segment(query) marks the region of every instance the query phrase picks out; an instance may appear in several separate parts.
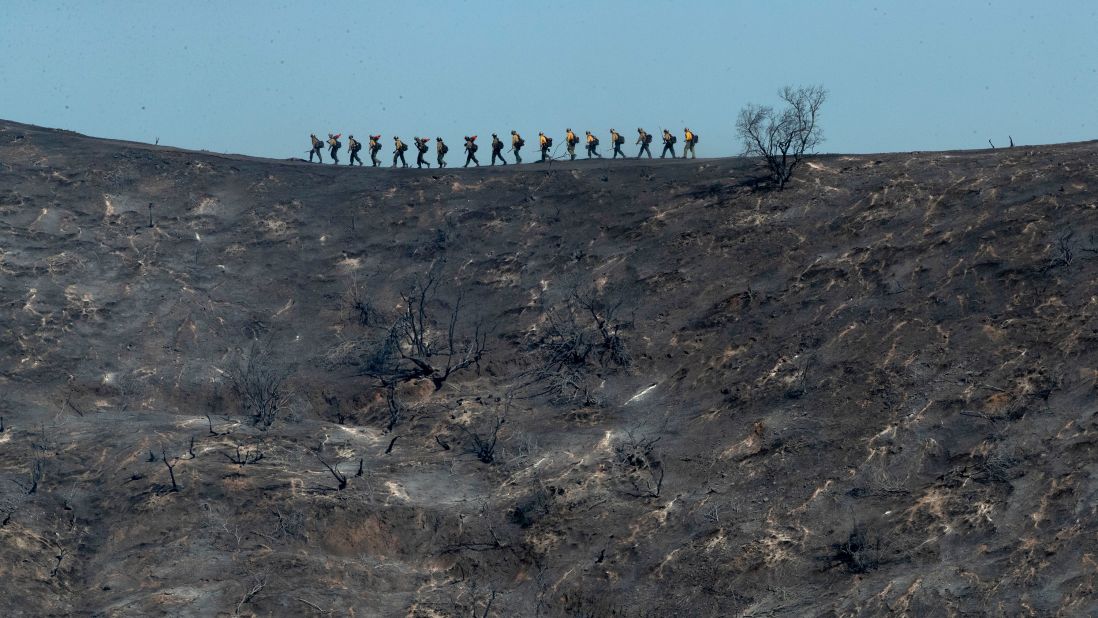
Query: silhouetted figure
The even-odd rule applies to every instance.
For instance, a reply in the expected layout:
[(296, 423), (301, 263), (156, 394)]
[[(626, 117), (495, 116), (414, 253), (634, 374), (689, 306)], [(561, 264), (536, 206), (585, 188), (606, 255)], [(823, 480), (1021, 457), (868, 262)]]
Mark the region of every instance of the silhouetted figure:
[(465, 149), (467, 154), (467, 158), (464, 167), (468, 167), (471, 162), (478, 166), (479, 166), (479, 162), (475, 156), (475, 153), (478, 147), (475, 141), (478, 136), (474, 135), (465, 137)]
[(593, 156), (600, 158), (603, 156), (597, 152), (597, 147), (599, 144), (599, 140), (590, 131), (586, 131), (586, 140), (587, 158), (589, 159)]
[(342, 146), (338, 139), (342, 134), (329, 134), (328, 144), (329, 146), (329, 153), (334, 165), (339, 163), (337, 152)]
[(430, 163), (424, 158), (429, 149), (427, 142), (428, 138), (424, 137), (422, 138), (418, 137), (414, 137), (414, 142), (418, 152), (417, 161), (417, 168), (421, 168), (425, 166), (430, 169)]
[(663, 142), (664, 146), (660, 159), (664, 158), (669, 151), (672, 159), (676, 158), (674, 147), (677, 138), (668, 131), (669, 130), (663, 129)]
[(683, 158), (685, 159), (689, 155), (690, 158), (696, 158), (694, 148), (697, 142), (697, 134), (693, 133), (689, 128), (684, 128), (684, 143)]
[(624, 138), (615, 129), (610, 129), (613, 148), (613, 158), (616, 159), (619, 155), (623, 158), (627, 158), (625, 154), (621, 150), (621, 148), (624, 143)]
[(369, 136), (369, 152), (372, 162), (372, 166), (376, 167), (380, 165), (380, 161), (377, 156), (381, 148), (380, 142), (381, 134)]
[(522, 160), (519, 152), (525, 143), (522, 137), (514, 130), (511, 131), (512, 141), (512, 149), (515, 159), (515, 164), (521, 164)]
[(350, 155), (350, 160), (348, 165), (352, 165), (357, 161), (361, 167), (363, 163), (358, 154), (362, 147), (361, 143), (354, 139), (354, 135), (349, 135), (348, 148)]
[(570, 160), (574, 161), (576, 156), (575, 153), (575, 149), (579, 139), (573, 131), (569, 127), (566, 131), (566, 147)]
[(540, 162), (545, 162), (551, 159), (550, 154), (550, 149), (552, 145), (552, 137), (545, 136), (543, 132), (539, 132), (539, 143), (541, 155), (541, 159)]
[(394, 154), (392, 167), (396, 167), (398, 158), (403, 168), (409, 167), (405, 160), (404, 153), (407, 151), (408, 147), (398, 136), (394, 136)]
[(436, 140), (437, 163), (439, 168), (443, 168), (447, 165), (444, 160), (444, 158), (448, 151), (448, 146), (446, 145), (441, 137), (437, 137)]
[(491, 164), (494, 167), (497, 157), (502, 165), (507, 165), (502, 153), (503, 143), (498, 137), (497, 134), (493, 133), (491, 145), (492, 149)]
[(641, 128), (638, 128), (638, 138), (635, 144), (640, 144), (641, 147), (636, 158), (640, 159), (643, 154), (647, 153), (649, 159), (653, 158), (649, 147), (653, 137)]

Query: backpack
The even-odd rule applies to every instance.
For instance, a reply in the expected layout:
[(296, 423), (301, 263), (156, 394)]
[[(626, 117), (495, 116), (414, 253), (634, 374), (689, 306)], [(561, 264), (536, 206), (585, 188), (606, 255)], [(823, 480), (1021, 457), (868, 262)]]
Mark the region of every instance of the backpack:
[(404, 152), (408, 150), (408, 148), (407, 144), (402, 142), (399, 149), (401, 151), (399, 152)]
[(475, 143), (470, 143), (468, 147), (469, 152), (474, 153), (478, 150), (478, 145)]
[(524, 146), (526, 144), (525, 143), (524, 139), (520, 138), (519, 138), (515, 145), (516, 148), (520, 148)]
[(341, 148), (342, 147), (342, 143), (341, 142), (337, 140), (334, 145), (333, 147), (337, 150)]
[(616, 144), (620, 145), (625, 143), (625, 141), (624, 137), (620, 134), (618, 134), (614, 144)]
[(418, 142), (417, 147), (418, 151), (421, 153), (426, 153), (428, 150), (426, 143), (422, 142)]
[(651, 144), (653, 137), (651, 134), (645, 134), (643, 143), (647, 145), (647, 144)]
[(594, 137), (591, 142), (591, 145), (592, 147), (597, 146), (600, 144), (599, 139), (596, 137)]
[(553, 143), (553, 139), (551, 137), (547, 137), (546, 140), (546, 147), (551, 147)]
[(670, 138), (669, 143), (671, 144), (675, 144), (677, 141), (677, 137), (673, 135)]
[(441, 148), (441, 152), (442, 154), (446, 154), (448, 151), (448, 146), (445, 144), (443, 144)]
[(697, 144), (699, 140), (698, 135), (697, 133), (693, 133), (692, 138), (692, 144)]

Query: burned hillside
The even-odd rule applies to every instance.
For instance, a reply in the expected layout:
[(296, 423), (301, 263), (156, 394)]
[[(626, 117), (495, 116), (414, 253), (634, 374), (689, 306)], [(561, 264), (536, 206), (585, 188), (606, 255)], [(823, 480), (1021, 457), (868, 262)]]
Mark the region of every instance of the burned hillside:
[(813, 157), (781, 192), (760, 189), (761, 164), (745, 159), (602, 161), (449, 170), (358, 169), (177, 150), (0, 122), (0, 571), (8, 583), (0, 608), (5, 615), (705, 616), (938, 614), (1079, 615), (1094, 612), (1096, 397), (1098, 202), (1091, 192), (1098, 144), (1088, 143), (980, 151)]

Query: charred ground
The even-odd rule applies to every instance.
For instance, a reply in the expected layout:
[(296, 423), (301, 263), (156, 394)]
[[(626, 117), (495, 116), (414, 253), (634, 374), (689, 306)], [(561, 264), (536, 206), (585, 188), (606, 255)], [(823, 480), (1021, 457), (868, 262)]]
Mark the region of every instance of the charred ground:
[(3, 615), (256, 615), (530, 616), (1073, 614), (1093, 613), (1098, 524), (1095, 514), (1097, 324), (1095, 143), (974, 152), (816, 157), (782, 193), (756, 190), (761, 167), (749, 160), (617, 161), (446, 171), (348, 169), (115, 142), (0, 122), (0, 570), (5, 582)]

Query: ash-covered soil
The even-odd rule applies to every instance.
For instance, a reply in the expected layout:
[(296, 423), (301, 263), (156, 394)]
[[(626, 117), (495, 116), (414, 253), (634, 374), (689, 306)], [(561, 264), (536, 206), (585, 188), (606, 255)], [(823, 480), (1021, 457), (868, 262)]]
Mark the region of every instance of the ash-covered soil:
[(970, 152), (817, 157), (781, 193), (759, 189), (760, 166), (748, 160), (612, 161), (422, 171), (361, 169), (181, 151), (0, 122), (0, 576), (0, 613), (9, 616), (612, 616), (1087, 615), (1098, 611), (1093, 595), (1098, 558), (1096, 499), (1098, 337), (1096, 143)]

